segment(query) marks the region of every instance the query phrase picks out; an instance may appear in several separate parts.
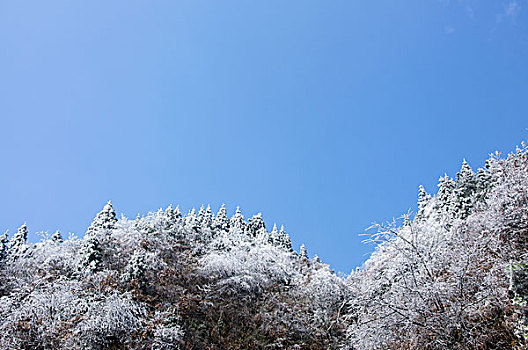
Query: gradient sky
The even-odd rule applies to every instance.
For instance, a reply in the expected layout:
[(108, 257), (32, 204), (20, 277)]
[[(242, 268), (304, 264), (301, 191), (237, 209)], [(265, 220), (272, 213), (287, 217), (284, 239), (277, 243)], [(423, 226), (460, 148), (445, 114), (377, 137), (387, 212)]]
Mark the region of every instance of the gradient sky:
[(118, 212), (130, 217), (176, 203), (185, 211), (209, 202), (215, 211), (224, 202), (231, 213), (238, 204), (247, 217), (261, 211), (269, 228), (275, 223), (284, 224), (296, 248), (304, 241), (312, 257), (315, 253), (337, 270), (347, 273), (363, 262), (373, 247), (362, 245), (360, 235), (373, 221), (385, 221), (415, 208), (418, 184), (433, 192), (439, 176), (446, 172), (453, 177), (465, 157), (475, 169), (482, 166), (487, 155), (496, 150), (508, 152), (528, 136), (528, 1), (479, 0), (339, 1), (0, 1), (0, 229), (11, 232), (27, 221), (32, 242), (39, 239), (34, 232), (59, 230), (82, 236), (96, 213), (110, 198)]

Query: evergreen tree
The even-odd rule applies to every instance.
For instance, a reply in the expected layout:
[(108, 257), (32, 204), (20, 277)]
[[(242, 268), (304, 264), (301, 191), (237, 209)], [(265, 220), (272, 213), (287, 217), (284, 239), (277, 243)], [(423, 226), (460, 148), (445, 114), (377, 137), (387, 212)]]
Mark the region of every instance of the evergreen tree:
[(8, 239), (7, 235), (7, 231), (1, 236), (0, 237), (0, 266), (6, 258), (7, 256)]
[(455, 188), (455, 183), (446, 173), (444, 177), (440, 177), (438, 187), (438, 191), (437, 196), (439, 203), (440, 208), (442, 212), (447, 213), (451, 213), (453, 209), (454, 203), (453, 193)]
[(288, 251), (292, 252), (294, 250), (293, 249), (290, 237), (285, 231), (284, 227), (282, 224), (279, 234), (279, 241), (281, 246), (283, 247)]
[(80, 258), (79, 263), (77, 268), (79, 272), (93, 272), (101, 270), (102, 258), (102, 248), (100, 243), (96, 237), (92, 236), (85, 236), (84, 240), (81, 245), (79, 252)]
[(57, 230), (50, 238), (51, 241), (59, 244), (63, 242), (63, 238), (59, 230)]
[(240, 207), (237, 206), (237, 208), (235, 214), (231, 217), (230, 222), (230, 227), (238, 229), (242, 231), (244, 231), (246, 224), (244, 217), (241, 211), (240, 212)]
[(204, 213), (201, 223), (203, 228), (211, 228), (212, 226), (213, 221), (212, 212), (210, 205), (208, 205)]
[(84, 237), (84, 240), (79, 251), (80, 257), (78, 268), (80, 272), (85, 271), (93, 272), (99, 270), (101, 266), (103, 253), (103, 241), (105, 241), (110, 230), (116, 229), (117, 218), (110, 200), (108, 202), (96, 216), (87, 231)]
[(274, 245), (281, 245), (280, 239), (279, 232), (277, 228), (276, 224), (274, 224), (273, 228), (269, 236), (269, 242)]
[(493, 187), (497, 179), (494, 175), (497, 172), (495, 168), (497, 167), (496, 160), (493, 158), (487, 158), (484, 168), (480, 168), (477, 173), (476, 180), (476, 196), (478, 200), (484, 201), (488, 196), (488, 194)]
[(85, 235), (92, 236), (99, 236), (115, 228), (115, 225), (117, 221), (116, 214), (110, 200), (108, 202), (103, 208), (96, 216), (87, 231)]
[(182, 218), (182, 214), (178, 204), (174, 210), (174, 217), (178, 220)]
[(16, 259), (22, 255), (26, 252), (28, 248), (27, 241), (27, 237), (28, 233), (26, 224), (23, 224), (17, 231), (8, 243), (7, 248), (8, 255), (12, 260)]
[(213, 222), (215, 229), (225, 231), (223, 232), (228, 232), (230, 227), (229, 223), (229, 219), (227, 216), (227, 212), (224, 204), (222, 204), (222, 205), (218, 212), (216, 216), (214, 217)]
[(205, 209), (203, 205), (201, 205), (197, 218), (199, 223), (202, 223), (203, 220), (205, 215)]
[(144, 251), (139, 250), (135, 250), (130, 259), (127, 265), (121, 278), (122, 282), (126, 283), (135, 280), (141, 288), (145, 283), (145, 272), (147, 268), (147, 263)]
[(299, 256), (302, 259), (308, 259), (308, 255), (307, 250), (304, 244), (303, 243), (300, 247)]
[(424, 187), (421, 185), (419, 186), (418, 203), (418, 212), (416, 216), (418, 218), (423, 218), (424, 216), (424, 211), (426, 207), (427, 207), (431, 200), (431, 196), (426, 192)]
[(251, 218), (249, 219), (249, 223), (247, 226), (247, 231), (251, 236), (255, 237), (260, 230), (263, 229), (265, 230), (265, 223), (260, 212)]
[(473, 196), (475, 192), (477, 185), (477, 180), (475, 174), (464, 158), (464, 160), (461, 169), (456, 176), (456, 185), (454, 191), (454, 199), (456, 211), (456, 216), (460, 218), (466, 218), (471, 210), (473, 205)]
[(165, 230), (171, 231), (172, 234), (174, 232), (173, 231), (177, 230), (178, 226), (179, 219), (176, 212), (175, 211), (172, 207), (172, 205), (169, 205), (166, 209), (164, 215)]

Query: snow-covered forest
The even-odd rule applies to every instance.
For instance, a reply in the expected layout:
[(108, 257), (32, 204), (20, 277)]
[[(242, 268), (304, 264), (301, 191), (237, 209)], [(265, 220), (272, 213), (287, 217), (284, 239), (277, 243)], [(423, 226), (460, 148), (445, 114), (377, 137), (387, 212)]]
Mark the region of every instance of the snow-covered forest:
[(504, 158), (496, 153), (476, 172), (465, 161), (455, 177), (440, 177), (437, 193), (427, 193), (423, 187), (419, 188), (418, 211), (372, 228), (365, 241), (376, 244), (375, 251), (365, 264), (346, 277), (338, 276), (315, 255), (311, 256), (303, 245), (298, 252), (293, 249), (288, 232), (282, 227), (267, 227), (260, 213), (246, 219), (239, 209), (230, 219), (224, 206), (215, 213), (207, 206), (183, 215), (177, 207), (169, 207), (136, 219), (117, 218), (111, 203), (106, 204), (81, 239), (54, 233), (35, 243), (28, 242), (26, 224), (8, 238), (7, 232), (0, 239), (0, 349), (401, 349), (523, 349), (527, 347), (528, 326), (528, 148), (524, 145)]

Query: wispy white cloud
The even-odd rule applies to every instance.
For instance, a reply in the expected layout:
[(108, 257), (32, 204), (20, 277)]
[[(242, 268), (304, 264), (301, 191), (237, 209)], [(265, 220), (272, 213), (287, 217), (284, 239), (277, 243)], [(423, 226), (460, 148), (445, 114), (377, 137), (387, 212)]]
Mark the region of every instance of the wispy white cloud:
[(504, 11), (498, 14), (497, 17), (497, 23), (499, 23), (506, 19), (510, 19), (511, 21), (515, 22), (519, 13), (521, 9), (521, 7), (518, 1), (516, 0), (512, 0), (514, 1), (510, 1), (504, 8)]

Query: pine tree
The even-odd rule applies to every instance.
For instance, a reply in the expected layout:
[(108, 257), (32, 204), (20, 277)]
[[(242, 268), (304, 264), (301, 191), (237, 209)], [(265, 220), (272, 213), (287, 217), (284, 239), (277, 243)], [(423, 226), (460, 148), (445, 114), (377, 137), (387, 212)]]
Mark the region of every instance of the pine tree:
[(23, 255), (28, 249), (27, 240), (28, 231), (27, 230), (27, 225), (24, 223), (17, 231), (8, 243), (7, 248), (8, 255), (10, 259), (14, 260)]
[(197, 228), (198, 218), (197, 220), (196, 211), (194, 207), (185, 217), (185, 221), (186, 225), (192, 229), (196, 230)]
[(454, 203), (453, 193), (455, 188), (455, 183), (446, 173), (445, 176), (440, 178), (439, 180), (437, 196), (439, 203), (440, 208), (442, 212), (447, 213), (451, 213), (453, 209)]
[(230, 227), (235, 228), (241, 231), (244, 231), (246, 224), (244, 217), (241, 211), (240, 212), (240, 207), (237, 207), (235, 214), (231, 217), (230, 222)]
[(260, 230), (263, 229), (265, 230), (265, 223), (260, 212), (251, 218), (249, 219), (249, 223), (247, 226), (247, 231), (251, 236), (255, 237)]
[(7, 251), (8, 243), (7, 231), (1, 236), (0, 237), (0, 265), (4, 262), (7, 256), (8, 250)]
[(222, 204), (222, 205), (218, 212), (216, 216), (214, 217), (213, 222), (215, 229), (225, 231), (223, 232), (228, 232), (230, 227), (229, 223), (229, 219), (227, 216), (227, 212), (224, 204)]
[(99, 270), (102, 264), (103, 248), (103, 241), (106, 241), (108, 235), (110, 230), (115, 229), (117, 220), (114, 209), (110, 200), (96, 216), (85, 234), (84, 239), (79, 252), (80, 256), (78, 270), (82, 272), (85, 271), (93, 272)]
[(202, 227), (207, 228), (211, 228), (212, 226), (213, 219), (212, 215), (212, 211), (210, 205), (208, 205), (204, 213), (201, 223)]
[(79, 263), (77, 268), (79, 272), (93, 272), (101, 270), (102, 258), (102, 250), (101, 245), (96, 237), (92, 236), (85, 237), (85, 238), (81, 245), (79, 253), (80, 257)]
[(145, 283), (145, 272), (147, 268), (147, 263), (144, 251), (135, 250), (130, 259), (127, 265), (121, 278), (122, 282), (126, 283), (134, 280), (142, 287)]
[(497, 166), (495, 158), (487, 158), (484, 168), (480, 168), (477, 173), (476, 180), (476, 194), (477, 200), (483, 201), (487, 199), (488, 194), (493, 187), (497, 179), (495, 178), (494, 174)]
[(201, 205), (197, 218), (199, 223), (202, 223), (203, 220), (205, 215), (205, 209), (203, 205)]
[(53, 243), (57, 243), (58, 244), (63, 243), (63, 238), (59, 230), (57, 230), (50, 238), (50, 239)]
[(425, 214), (424, 213), (425, 209), (430, 202), (431, 200), (431, 196), (426, 192), (424, 187), (421, 185), (419, 186), (418, 203), (418, 212), (416, 216), (417, 219), (423, 218)]
[(178, 204), (174, 210), (174, 215), (177, 220), (181, 219), (182, 218), (182, 214)]
[(172, 205), (169, 205), (166, 209), (164, 215), (163, 214), (164, 229), (168, 231), (170, 231), (170, 233), (174, 233), (175, 230), (177, 230), (179, 222), (179, 217), (178, 219), (177, 212), (173, 209)]
[(299, 256), (300, 259), (308, 259), (308, 255), (307, 250), (304, 244), (303, 243), (300, 247)]
[(286, 250), (291, 252), (294, 250), (293, 249), (290, 237), (285, 231), (283, 224), (279, 232), (279, 239), (280, 245), (286, 249)]
[(96, 216), (87, 231), (85, 235), (92, 236), (98, 236), (102, 235), (115, 228), (116, 221), (117, 223), (116, 214), (110, 200), (103, 208)]
[(473, 196), (475, 192), (477, 185), (477, 180), (475, 174), (464, 158), (464, 160), (461, 169), (456, 176), (456, 185), (454, 191), (454, 197), (456, 216), (463, 219), (467, 217), (472, 208), (473, 204)]
[(272, 230), (270, 233), (269, 238), (269, 242), (274, 245), (281, 245), (280, 239), (279, 232), (275, 223)]

